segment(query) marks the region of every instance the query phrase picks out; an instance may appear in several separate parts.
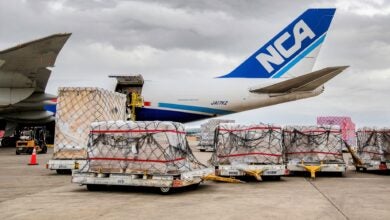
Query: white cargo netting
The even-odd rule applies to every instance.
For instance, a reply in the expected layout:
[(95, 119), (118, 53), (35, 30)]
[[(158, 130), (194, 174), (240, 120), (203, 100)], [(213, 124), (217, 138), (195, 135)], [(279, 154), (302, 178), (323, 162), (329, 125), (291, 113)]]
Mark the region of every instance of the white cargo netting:
[(357, 134), (357, 138), (358, 148), (357, 150), (359, 158), (365, 163), (369, 163), (371, 161), (380, 161), (384, 162), (386, 161), (390, 161), (390, 128), (380, 128), (382, 129), (365, 127), (358, 129)]
[(283, 139), (285, 150), (285, 160), (291, 163), (297, 163), (302, 161), (307, 162), (337, 162), (344, 163), (342, 152), (342, 149), (344, 145), (340, 128), (336, 126), (321, 127), (317, 126), (286, 126), (283, 131)]
[(88, 147), (87, 164), (86, 168), (90, 172), (117, 173), (129, 173), (166, 174), (175, 175), (184, 172), (204, 168), (206, 167), (194, 157), (186, 139), (184, 125), (175, 122), (143, 121), (134, 122), (132, 121), (106, 121), (92, 123)]
[(122, 94), (98, 88), (82, 87), (65, 87), (63, 88), (59, 88), (58, 93), (55, 132), (55, 138), (53, 159), (82, 159), (86, 157), (86, 149), (91, 122), (107, 120), (124, 120), (126, 116), (126, 96)]
[(212, 161), (213, 165), (236, 164), (279, 164), (283, 163), (282, 152), (283, 154), (282, 139), (282, 132), (281, 127), (270, 125), (261, 124), (248, 126), (228, 123), (230, 124), (220, 124), (216, 129), (216, 141), (215, 145), (216, 149), (212, 157)]

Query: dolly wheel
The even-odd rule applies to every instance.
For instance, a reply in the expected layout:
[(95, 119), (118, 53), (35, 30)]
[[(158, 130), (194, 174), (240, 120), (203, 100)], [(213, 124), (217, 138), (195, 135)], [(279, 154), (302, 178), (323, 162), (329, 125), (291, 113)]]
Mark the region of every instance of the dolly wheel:
[(160, 187), (159, 190), (160, 188), (160, 193), (164, 195), (170, 194), (171, 190), (171, 187)]

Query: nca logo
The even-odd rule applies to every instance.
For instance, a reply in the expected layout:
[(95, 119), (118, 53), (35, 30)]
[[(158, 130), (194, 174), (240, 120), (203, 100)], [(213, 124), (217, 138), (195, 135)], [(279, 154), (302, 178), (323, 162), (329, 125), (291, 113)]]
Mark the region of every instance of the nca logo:
[(289, 48), (285, 48), (283, 45), (284, 42), (291, 37), (290, 33), (286, 32), (274, 41), (273, 45), (269, 45), (266, 49), (267, 49), (269, 54), (261, 53), (255, 57), (265, 69), (270, 73), (274, 70), (274, 69), (271, 63), (278, 65), (282, 64), (285, 60), (291, 56), (301, 48), (301, 44), (304, 39), (307, 38), (313, 39), (316, 35), (314, 33), (307, 25), (303, 20), (299, 20), (295, 25), (293, 29), (294, 45)]

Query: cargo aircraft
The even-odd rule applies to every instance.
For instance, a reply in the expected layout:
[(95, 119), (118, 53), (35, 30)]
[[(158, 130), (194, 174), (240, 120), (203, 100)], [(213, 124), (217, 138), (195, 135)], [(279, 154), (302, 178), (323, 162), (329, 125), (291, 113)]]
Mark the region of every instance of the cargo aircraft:
[(334, 15), (336, 9), (308, 9), (296, 19), (229, 73), (207, 80), (199, 81), (195, 79), (180, 82), (176, 80), (166, 81), (149, 81), (143, 82), (142, 76), (112, 76), (118, 79), (117, 89), (127, 84), (134, 88), (138, 81), (139, 91), (144, 99), (143, 107), (136, 108), (136, 120), (164, 120), (184, 122), (194, 121), (212, 117), (230, 114), (315, 96), (321, 94), (324, 90), (324, 83), (333, 78), (347, 68), (347, 66), (338, 66), (312, 71), (313, 67)]
[[(142, 75), (125, 75), (109, 76), (117, 79), (116, 91), (128, 94), (137, 93), (143, 100), (141, 105), (137, 105), (134, 109), (136, 120), (165, 120), (183, 122), (187, 122), (249, 110), (319, 95), (324, 91), (324, 83), (341, 73), (348, 66), (338, 66), (312, 71), (313, 67), (336, 10), (332, 8), (321, 8), (307, 10), (229, 73), (204, 81), (190, 80), (180, 82), (176, 80), (166, 81), (144, 81)], [(57, 56), (71, 34), (56, 34), (51, 36), (14, 47), (0, 52), (0, 119), (10, 124), (21, 123), (45, 123), (54, 119), (54, 111), (47, 108), (54, 105), (51, 100), (56, 97), (45, 93), (45, 88), (51, 72), (49, 67), (53, 67)]]

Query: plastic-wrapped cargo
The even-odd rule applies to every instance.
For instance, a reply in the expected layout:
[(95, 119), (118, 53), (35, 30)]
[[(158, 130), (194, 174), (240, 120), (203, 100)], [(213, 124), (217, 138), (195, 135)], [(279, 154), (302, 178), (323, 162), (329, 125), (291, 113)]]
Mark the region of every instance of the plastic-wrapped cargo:
[(216, 130), (216, 149), (212, 158), (213, 165), (232, 164), (279, 164), (283, 163), (282, 153), (283, 149), (282, 144), (282, 132), (281, 127), (277, 126), (261, 124), (253, 125), (243, 125), (230, 123), (228, 124), (220, 124)]
[(91, 124), (91, 128), (88, 146), (87, 165), (87, 172), (107, 173), (154, 174), (163, 174), (176, 175), (185, 172), (205, 168), (194, 156), (186, 140), (185, 131), (183, 124), (172, 122), (148, 121), (140, 121), (136, 122), (130, 121), (105, 121), (101, 122), (96, 122)]
[(100, 88), (86, 87), (61, 87), (58, 91), (56, 119), (55, 130), (54, 151), (52, 160), (49, 161), (48, 168), (57, 170), (64, 169), (70, 169), (74, 166), (72, 160), (79, 159), (85, 159), (87, 155), (86, 149), (88, 142), (88, 137), (90, 129), (90, 123), (105, 120), (125, 120), (126, 116), (126, 95), (105, 90)]
[(382, 162), (386, 162), (390, 163), (390, 128), (375, 128), (366, 127), (358, 129), (357, 134), (357, 139), (358, 147), (357, 152), (358, 156), (363, 163), (364, 164), (369, 164), (375, 161)]
[(343, 176), (345, 175), (347, 167), (343, 158), (342, 150), (345, 145), (340, 127), (336, 126), (286, 126), (283, 131), (283, 142), (285, 149), (285, 161), (287, 164), (287, 169), (292, 173), (302, 171), (310, 172), (312, 178), (316, 178), (316, 172), (336, 172)]
[(307, 162), (337, 162), (344, 163), (342, 152), (344, 144), (341, 131), (338, 126), (327, 126), (323, 127), (317, 126), (288, 126), (283, 129), (284, 136), (283, 140), (285, 148), (285, 159), (289, 162), (295, 162), (297, 163), (302, 161)]
[(220, 119), (211, 119), (206, 122), (207, 123), (201, 124), (201, 136), (199, 144), (199, 150), (203, 151), (206, 150), (213, 150), (215, 134), (215, 130), (218, 125), (222, 123), (232, 123), (236, 122), (234, 120)]
[(237, 177), (242, 176), (252, 176), (260, 181), (263, 177), (267, 176), (278, 179), (286, 173), (285, 165), (283, 163), (282, 130), (279, 126), (261, 124), (249, 125), (244, 125), (229, 123), (221, 124), (216, 128), (215, 149), (211, 159), (212, 166), (214, 165), (216, 175), (221, 176)]

